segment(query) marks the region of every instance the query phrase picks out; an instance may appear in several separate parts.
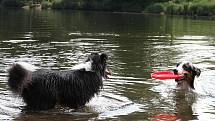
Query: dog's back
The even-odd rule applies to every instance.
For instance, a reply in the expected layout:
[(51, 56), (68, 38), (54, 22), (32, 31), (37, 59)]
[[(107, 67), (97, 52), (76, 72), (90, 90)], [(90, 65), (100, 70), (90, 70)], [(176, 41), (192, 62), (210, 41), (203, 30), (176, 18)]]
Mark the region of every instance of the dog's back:
[(105, 75), (107, 55), (105, 54), (91, 54), (88, 58), (84, 65), (88, 67), (82, 66), (76, 66), (75, 70), (63, 71), (57, 71), (42, 69), (27, 69), (29, 65), (27, 64), (22, 65), (21, 63), (16, 64), (9, 69), (9, 74), (8, 83), (10, 88), (14, 91), (19, 93), (23, 98), (27, 105), (30, 109), (39, 110), (44, 110), (52, 108), (57, 104), (58, 104), (72, 108), (77, 108), (85, 105), (93, 96), (99, 92), (103, 85), (102, 77), (106, 77)]
[(24, 100), (28, 105), (30, 107), (34, 109), (47, 109), (52, 108), (58, 103), (61, 105), (70, 107), (71, 108), (77, 108), (84, 105), (86, 103), (96, 94), (98, 93), (103, 84), (102, 81), (101, 77), (99, 77), (96, 73), (83, 70), (67, 71), (59, 71), (43, 70), (39, 70), (32, 73), (32, 78), (31, 83), (23, 87), (23, 90), (21, 94)]

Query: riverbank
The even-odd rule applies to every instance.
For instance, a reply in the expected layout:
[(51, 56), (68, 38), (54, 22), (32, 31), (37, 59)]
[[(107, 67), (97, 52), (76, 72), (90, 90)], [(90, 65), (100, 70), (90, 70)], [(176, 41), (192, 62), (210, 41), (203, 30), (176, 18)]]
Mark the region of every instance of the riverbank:
[[(215, 14), (215, 0), (152, 0), (147, 2), (142, 0), (122, 1), (124, 0), (94, 0), (90, 1), (86, 0), (43, 0), (38, 4), (40, 4), (42, 9), (64, 9), (83, 10), (87, 10), (104, 11), (125, 12), (147, 13), (164, 14), (176, 15), (197, 16), (214, 16)], [(23, 2), (23, 0), (0, 0), (0, 2), (2, 6), (11, 7), (21, 7), (26, 6), (23, 8), (29, 8), (29, 6), (32, 6), (32, 3), (28, 1), (29, 2)]]
[[(84, 0), (59, 0), (57, 1), (53, 1), (51, 4), (51, 8), (54, 9), (67, 9), (84, 10), (88, 10), (105, 11), (112, 11), (129, 12), (142, 12), (145, 8), (147, 6), (153, 3), (151, 1), (135, 0), (130, 1), (116, 0), (90, 0), (92, 1)], [(159, 0), (155, 0), (153, 1), (157, 1)]]
[(3, 6), (8, 7), (16, 7), (27, 6), (32, 4), (41, 4), (43, 10), (44, 9), (50, 8), (53, 9), (64, 9), (83, 10), (88, 10), (107, 11), (114, 11), (133, 12), (139, 12), (143, 11), (145, 7), (151, 4), (156, 1), (162, 1), (160, 0), (147, 1), (139, 0), (126, 1), (124, 0), (85, 0), (39, 0), (35, 3), (35, 1), (27, 0), (0, 0), (0, 4)]
[(162, 3), (155, 3), (148, 6), (146, 8), (144, 11), (148, 13), (156, 13), (163, 14), (178, 15), (195, 16), (214, 16), (215, 14), (215, 0), (180, 0), (174, 0), (173, 2), (173, 0), (168, 2)]

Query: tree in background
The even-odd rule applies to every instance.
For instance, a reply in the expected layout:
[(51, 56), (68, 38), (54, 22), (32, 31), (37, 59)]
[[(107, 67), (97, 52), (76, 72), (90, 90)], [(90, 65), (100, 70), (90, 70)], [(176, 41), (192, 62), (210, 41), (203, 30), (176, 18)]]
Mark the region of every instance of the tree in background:
[(1, 0), (0, 3), (2, 5), (6, 7), (20, 7), (24, 5), (26, 1), (24, 0)]

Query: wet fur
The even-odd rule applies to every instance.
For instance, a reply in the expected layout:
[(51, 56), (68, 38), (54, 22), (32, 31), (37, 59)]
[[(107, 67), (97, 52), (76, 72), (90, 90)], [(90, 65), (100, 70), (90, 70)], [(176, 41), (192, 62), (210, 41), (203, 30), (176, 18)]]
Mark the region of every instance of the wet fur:
[(87, 61), (92, 61), (92, 71), (86, 71), (83, 67), (83, 69), (63, 71), (58, 71), (48, 70), (42, 69), (31, 72), (25, 69), (19, 64), (14, 64), (9, 70), (8, 86), (13, 90), (11, 91), (16, 92), (22, 96), (29, 109), (38, 110), (45, 110), (49, 109), (54, 108), (57, 103), (63, 106), (67, 106), (71, 108), (78, 108), (84, 106), (88, 102), (89, 102), (92, 97), (99, 92), (103, 85), (102, 77), (104, 76), (106, 66), (107, 54), (92, 54), (88, 57)]
[[(176, 79), (175, 81), (177, 82), (177, 86), (182, 89), (195, 89), (194, 84), (195, 77), (199, 77), (201, 73), (201, 70), (198, 68), (194, 66), (193, 65), (192, 63), (188, 62), (181, 62), (177, 64), (176, 69), (173, 70), (175, 74), (180, 74), (184, 75), (184, 78), (180, 79)], [(182, 72), (187, 72), (185, 73)], [(180, 70), (179, 68), (180, 66)]]

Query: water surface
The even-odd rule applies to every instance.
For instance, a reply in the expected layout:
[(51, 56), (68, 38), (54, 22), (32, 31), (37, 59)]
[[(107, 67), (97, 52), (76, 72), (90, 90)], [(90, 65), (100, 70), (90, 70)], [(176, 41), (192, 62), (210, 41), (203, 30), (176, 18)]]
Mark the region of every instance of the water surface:
[[(49, 10), (39, 11), (13, 10), (5, 10), (1, 9), (0, 12), (0, 114), (0, 120), (15, 120), (19, 121), (26, 120), (44, 121), (63, 120), (67, 121), (76, 120), (151, 120), (155, 121), (158, 120), (215, 120), (215, 94), (214, 90), (215, 66), (215, 39), (215, 21), (204, 19), (195, 19), (184, 17), (163, 16), (136, 14), (112, 13), (102, 12), (64, 11), (53, 11)], [(104, 86), (99, 95), (92, 99), (83, 109), (75, 110), (58, 106), (54, 109), (48, 111), (32, 112), (24, 110), (25, 105), (20, 97), (12, 93), (8, 88), (6, 80), (6, 70), (9, 65), (17, 61), (22, 61), (30, 63), (42, 68), (58, 70), (64, 70), (69, 69), (76, 64), (82, 62), (91, 52), (107, 53), (109, 57), (108, 63), (113, 72), (113, 74), (110, 79), (104, 81)], [(155, 80), (150, 78), (150, 74), (154, 71), (169, 70), (174, 68), (176, 63), (184, 60), (191, 61), (202, 70), (202, 74), (197, 80), (199, 85), (196, 91), (185, 92), (177, 89), (176, 84), (173, 80), (163, 81)]]

